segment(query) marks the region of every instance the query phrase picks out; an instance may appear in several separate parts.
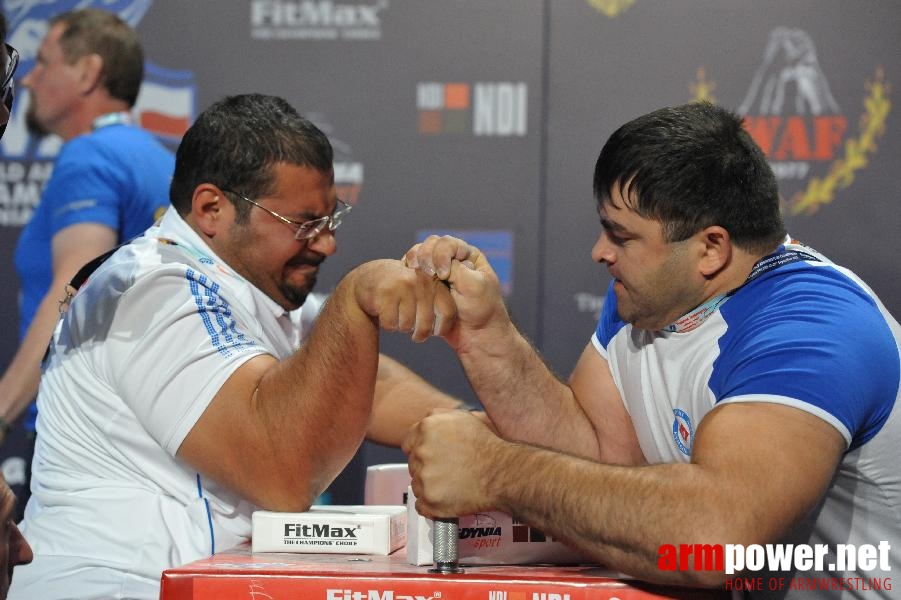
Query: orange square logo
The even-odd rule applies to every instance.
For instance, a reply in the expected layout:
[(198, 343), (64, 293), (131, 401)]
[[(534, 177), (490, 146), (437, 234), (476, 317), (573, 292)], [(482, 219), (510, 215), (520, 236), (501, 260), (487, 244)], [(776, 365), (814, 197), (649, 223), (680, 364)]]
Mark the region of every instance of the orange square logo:
[(432, 134), (441, 133), (443, 124), (442, 113), (438, 111), (419, 111), (419, 133)]
[(469, 107), (470, 103), (470, 88), (469, 84), (463, 83), (449, 83), (445, 85), (445, 109), (465, 109)]

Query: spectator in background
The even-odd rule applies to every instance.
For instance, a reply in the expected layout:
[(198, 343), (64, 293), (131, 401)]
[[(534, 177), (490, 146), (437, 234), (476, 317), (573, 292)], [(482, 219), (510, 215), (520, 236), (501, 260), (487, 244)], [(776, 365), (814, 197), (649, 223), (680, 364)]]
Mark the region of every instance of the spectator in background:
[[(26, 121), (33, 134), (56, 134), (65, 141), (35, 212), (21, 234), (15, 252), (15, 265), (20, 281), (20, 346), (0, 381), (0, 441), (9, 433), (10, 425), (31, 404), (25, 427), (33, 442), (36, 414), (33, 401), (38, 388), (41, 361), (59, 316), (58, 303), (75, 271), (90, 260), (142, 232), (168, 206), (168, 189), (175, 157), (151, 135), (132, 124), (130, 111), (135, 104), (143, 76), (143, 52), (137, 34), (113, 13), (87, 8), (54, 17), (38, 52), (35, 67), (21, 81), (31, 91)], [(25, 461), (30, 466), (30, 452)]]
[[(15, 520), (16, 498), (4, 479), (0, 475), (0, 600), (5, 600), (13, 575), (13, 568), (17, 565), (30, 563), (33, 557), (31, 548), (17, 527)], [(2, 87), (0, 87), (0, 138), (4, 133), (10, 114), (14, 93), (13, 77), (18, 63), (18, 53), (14, 48), (6, 44), (7, 25), (5, 15), (0, 11), (0, 62), (2, 78)]]

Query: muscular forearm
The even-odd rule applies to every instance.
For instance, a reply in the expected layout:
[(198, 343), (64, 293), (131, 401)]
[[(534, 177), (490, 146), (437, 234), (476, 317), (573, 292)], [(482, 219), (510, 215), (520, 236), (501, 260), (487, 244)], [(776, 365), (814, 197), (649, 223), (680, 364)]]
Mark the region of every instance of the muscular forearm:
[(419, 513), (432, 517), (451, 517), (498, 509), (578, 547), (604, 565), (652, 582), (716, 585), (726, 580), (722, 571), (661, 570), (658, 565), (662, 545), (752, 545), (778, 542), (814, 511), (827, 490), (846, 447), (845, 440), (835, 428), (815, 415), (790, 407), (764, 402), (741, 402), (722, 405), (706, 415), (692, 438), (692, 462), (635, 466), (605, 464), (499, 438), (473, 416), (457, 411), (433, 415), (415, 425), (405, 442)]
[(266, 373), (256, 391), (254, 405), (271, 442), (273, 452), (282, 455), (289, 464), (285, 465), (296, 479), (308, 483), (311, 500), (324, 490), (351, 459), (363, 440), (370, 418), (378, 358), (378, 331), (373, 319), (361, 310), (353, 296), (353, 276), (340, 284), (326, 304), (310, 338), (298, 352)]
[[(419, 513), (432, 518), (468, 515), (491, 510), (502, 511), (580, 549), (603, 565), (650, 581), (689, 582), (691, 574), (662, 572), (657, 568), (658, 550), (662, 544), (747, 542), (747, 513), (734, 514), (736, 505), (750, 505), (741, 485), (698, 465), (688, 464), (630, 467), (607, 465), (526, 444), (501, 439), (472, 415), (453, 411), (431, 416), (417, 424), (404, 441)], [(763, 536), (763, 527), (753, 530)]]
[(598, 455), (597, 437), (588, 420), (575, 400), (571, 389), (554, 375), (528, 341), (519, 333), (508, 319), (505, 324), (488, 331), (472, 332), (466, 342), (457, 348), (457, 354), (472, 386), (499, 432), (508, 439), (522, 441), (595, 459)]
[(410, 249), (404, 257), (408, 265), (430, 275), (434, 274), (449, 286), (457, 309), (457, 324), (444, 337), (459, 358), (469, 380), (495, 426), (508, 439), (521, 440), (597, 459), (600, 455), (597, 435), (570, 388), (559, 380), (543, 362), (533, 347), (516, 329), (507, 311), (498, 279), (484, 255), (476, 248), (456, 238), (431, 236), (424, 242)]
[(449, 298), (437, 298), (435, 291), (448, 292), (433, 280), (403, 267), (398, 261), (382, 260), (360, 265), (343, 278), (323, 308), (309, 338), (295, 354), (280, 362), (268, 354), (249, 359), (228, 378), (181, 446), (178, 454), (200, 471), (268, 510), (304, 511), (354, 456), (370, 424), (379, 358), (379, 327), (395, 330), (433, 331), (435, 308), (449, 304)]
[(383, 355), (380, 359), (375, 391), (372, 420), (368, 434), (369, 439), (378, 443), (394, 446), (399, 446), (410, 427), (436, 409), (455, 409), (462, 406), (462, 402), (442, 392), (396, 361)]
[(700, 466), (689, 464), (660, 465), (638, 468), (604, 465), (527, 446), (507, 444), (496, 455), (495, 507), (583, 550), (605, 566), (652, 582), (694, 585), (718, 585), (723, 574), (688, 571), (663, 571), (658, 567), (659, 549), (664, 544), (754, 543), (761, 540), (738, 539), (734, 533), (747, 529), (722, 489), (722, 482), (714, 481)]

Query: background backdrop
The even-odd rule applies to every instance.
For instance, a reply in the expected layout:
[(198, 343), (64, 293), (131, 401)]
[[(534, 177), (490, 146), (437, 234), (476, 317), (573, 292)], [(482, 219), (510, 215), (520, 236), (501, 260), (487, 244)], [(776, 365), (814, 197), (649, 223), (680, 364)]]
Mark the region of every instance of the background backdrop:
[[(790, 233), (856, 271), (868, 281), (895, 315), (901, 315), (901, 240), (901, 193), (893, 177), (901, 166), (901, 133), (891, 93), (901, 80), (901, 3), (891, 0), (323, 0), (3, 0), (12, 43), (23, 55), (18, 78), (30, 71), (49, 16), (77, 7), (94, 6), (117, 12), (141, 33), (148, 65), (137, 112), (140, 122), (174, 147), (199, 111), (226, 94), (259, 92), (283, 96), (328, 133), (336, 149), (336, 177), (344, 199), (357, 206), (339, 235), (339, 252), (325, 264), (318, 291), (327, 293), (347, 270), (367, 259), (398, 256), (429, 232), (451, 231), (484, 248), (501, 276), (513, 317), (560, 376), (567, 376), (592, 332), (608, 280), (605, 269), (591, 261), (589, 252), (599, 230), (591, 189), (592, 167), (605, 140), (621, 123), (657, 108), (705, 98), (740, 112), (777, 171)], [(19, 90), (10, 127), (0, 145), (0, 363), (5, 368), (17, 346), (17, 282), (12, 266), (13, 247), (51, 171), (59, 140), (32, 141), (23, 127), (28, 91)], [(443, 388), (476, 403), (452, 354), (437, 339), (415, 346), (405, 335), (385, 334), (382, 348)], [(333, 503), (360, 503), (365, 465), (405, 460), (400, 451), (367, 444), (330, 490)], [(3, 472), (14, 487), (24, 479), (19, 433), (2, 448)]]

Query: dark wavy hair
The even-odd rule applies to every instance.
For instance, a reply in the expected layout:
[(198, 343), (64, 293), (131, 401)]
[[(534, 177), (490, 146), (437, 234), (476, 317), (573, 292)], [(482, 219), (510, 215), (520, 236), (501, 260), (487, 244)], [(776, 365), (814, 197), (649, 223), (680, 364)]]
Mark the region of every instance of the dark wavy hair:
[[(322, 172), (330, 172), (333, 167), (333, 150), (325, 134), (301, 115), (282, 98), (258, 94), (249, 94), (225, 97), (204, 111), (186, 133), (177, 151), (174, 175), (170, 188), (170, 201), (182, 216), (190, 212), (193, 193), (198, 185), (208, 182), (254, 199), (272, 193), (275, 183), (274, 166), (279, 163), (310, 167)], [(251, 205), (225, 195), (235, 207), (237, 220), (246, 219)]]
[(617, 185), (632, 209), (643, 217), (660, 221), (668, 242), (685, 240), (707, 226), (718, 225), (726, 229), (736, 246), (752, 251), (769, 251), (781, 242), (787, 233), (780, 210), (776, 179), (763, 153), (744, 128), (741, 117), (721, 107), (708, 103), (692, 103), (658, 110), (628, 122), (611, 135), (599, 155), (594, 172), (594, 192), (599, 204), (610, 203), (610, 191)]

